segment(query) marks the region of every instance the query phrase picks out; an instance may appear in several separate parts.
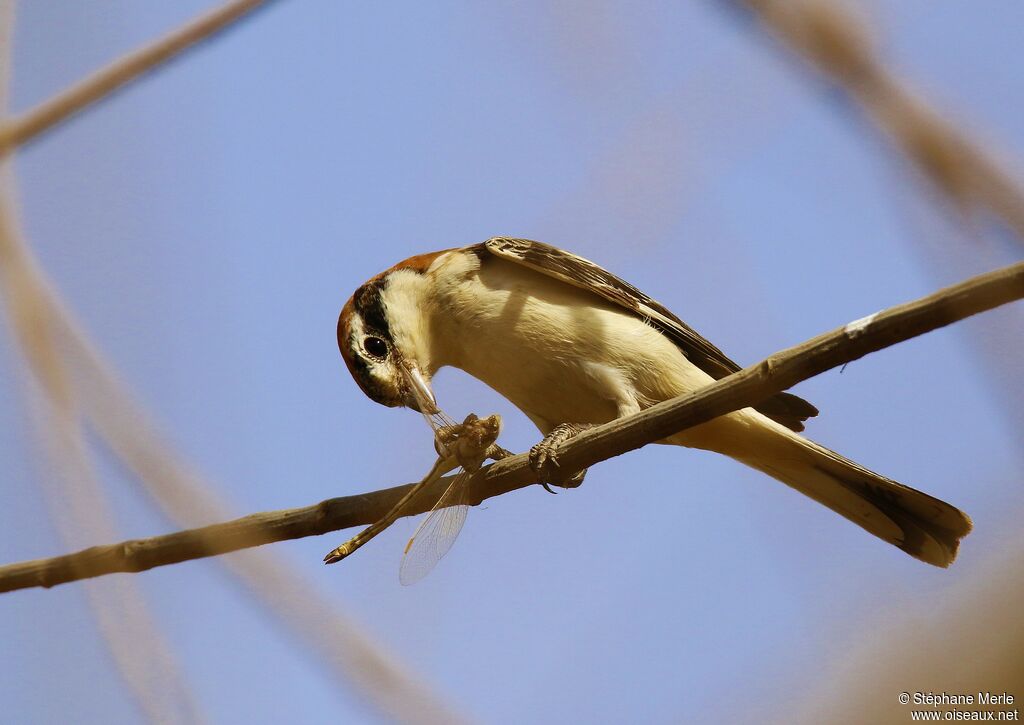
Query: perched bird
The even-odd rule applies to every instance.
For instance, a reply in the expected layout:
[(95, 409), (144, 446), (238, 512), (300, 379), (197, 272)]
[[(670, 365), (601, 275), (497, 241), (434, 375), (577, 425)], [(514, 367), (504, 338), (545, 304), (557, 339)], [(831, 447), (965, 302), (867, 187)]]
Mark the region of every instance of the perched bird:
[[(452, 365), (481, 380), (516, 405), (546, 436), (531, 452), (532, 463), (540, 471), (557, 444), (589, 426), (605, 423), (677, 396), (693, 392), (739, 369), (724, 353), (654, 300), (587, 259), (539, 242), (501, 237), (470, 246), (411, 257), (364, 283), (343, 306), (337, 328), (339, 349), (352, 375), (365, 394), (378, 403), (430, 412), (435, 404), (429, 381), (439, 368)], [(780, 393), (751, 408), (741, 409), (678, 433), (660, 442), (718, 452), (778, 479), (922, 561), (945, 568), (956, 558), (959, 540), (973, 528), (968, 516), (953, 506), (873, 472), (799, 435), (804, 421), (819, 411), (796, 395)]]

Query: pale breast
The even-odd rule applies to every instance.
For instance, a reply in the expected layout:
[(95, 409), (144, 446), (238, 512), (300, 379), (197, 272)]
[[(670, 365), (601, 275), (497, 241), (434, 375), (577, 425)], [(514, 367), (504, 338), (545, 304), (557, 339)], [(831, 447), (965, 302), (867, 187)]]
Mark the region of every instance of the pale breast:
[(532, 418), (543, 429), (563, 422), (601, 423), (707, 384), (712, 378), (691, 364), (670, 340), (632, 314), (584, 290), (578, 289), (512, 262), (486, 257), (484, 263), (449, 289), (441, 311), (456, 350), (448, 363), (460, 368), (489, 385)]

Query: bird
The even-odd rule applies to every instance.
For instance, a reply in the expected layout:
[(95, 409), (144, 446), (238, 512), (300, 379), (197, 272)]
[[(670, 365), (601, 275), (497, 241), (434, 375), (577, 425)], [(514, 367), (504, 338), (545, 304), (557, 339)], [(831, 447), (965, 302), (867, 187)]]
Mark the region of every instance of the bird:
[[(483, 382), (520, 409), (544, 437), (530, 452), (531, 465), (541, 473), (557, 454), (557, 446), (581, 431), (642, 410), (660, 402), (699, 390), (741, 368), (718, 348), (659, 303), (591, 261), (543, 242), (496, 236), (481, 243), (412, 256), (361, 284), (342, 307), (336, 329), (341, 356), (358, 386), (372, 400), (388, 407), (406, 407), (427, 414), (438, 412), (430, 381), (440, 368), (454, 366)], [(876, 473), (801, 435), (805, 421), (819, 413), (816, 407), (796, 395), (785, 392), (669, 436), (662, 443), (717, 452), (775, 478), (919, 560), (945, 568), (956, 558), (960, 540), (972, 530), (971, 518), (952, 505)]]

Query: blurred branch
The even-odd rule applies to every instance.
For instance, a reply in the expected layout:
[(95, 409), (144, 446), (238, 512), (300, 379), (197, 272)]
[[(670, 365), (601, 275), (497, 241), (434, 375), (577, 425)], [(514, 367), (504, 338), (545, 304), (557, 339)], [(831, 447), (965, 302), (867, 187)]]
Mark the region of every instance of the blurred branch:
[[(1024, 262), (972, 278), (917, 300), (876, 313), (781, 352), (695, 392), (589, 430), (559, 447), (558, 457), (562, 471), (577, 471), (740, 408), (748, 407), (807, 378), (874, 352), (965, 318), (1024, 297)], [(73, 554), (0, 567), (0, 592), (38, 586), (45, 587), (115, 572), (134, 572), (273, 542), (320, 534), (378, 520), (415, 484), (327, 500), (309, 507), (255, 514), (228, 522), (162, 536), (91, 548)], [(472, 477), (468, 503), (475, 504), (533, 483), (537, 480), (524, 453), (486, 466)], [(428, 511), (445, 488), (443, 479), (415, 500), (406, 515)]]
[[(194, 526), (208, 517), (225, 518), (227, 509), (209, 493), (210, 486), (186, 466), (158, 434), (145, 410), (136, 404), (117, 375), (60, 298), (13, 222), (0, 238), (0, 274), (14, 326), (34, 376), (46, 394), (44, 402), (59, 413), (73, 413), (76, 449), (85, 454), (80, 428), (86, 418), (95, 425), (103, 439), (144, 484), (160, 508), (180, 526)], [(342, 682), (349, 682), (390, 720), (413, 723), (455, 723), (463, 719), (371, 638), (362, 627), (341, 614), (336, 602), (319, 595), (316, 588), (270, 552), (250, 552), (224, 560), (227, 569), (315, 651)], [(268, 0), (240, 0), (225, 5), (116, 62), (18, 118), (0, 123), (0, 167), (9, 162), (11, 151), (198, 42), (227, 27)], [(128, 640), (127, 652), (140, 652), (147, 642), (125, 627), (132, 622), (110, 608), (111, 625)], [(136, 666), (130, 670), (167, 689), (177, 681), (166, 667)], [(169, 706), (148, 710), (152, 720), (167, 720), (173, 713)], [(108, 597), (123, 598), (125, 585), (101, 588)], [(76, 489), (60, 500), (89, 498), (86, 489)], [(62, 455), (70, 455), (67, 439), (57, 447)], [(179, 707), (187, 705), (184, 692), (176, 697)], [(75, 466), (76, 475), (87, 475), (83, 465)], [(99, 537), (93, 530), (86, 532), (94, 540)], [(96, 576), (83, 570), (81, 578)], [(0, 36), (11, 26), (0, 26)]]
[[(796, 688), (801, 697), (779, 698), (775, 707), (767, 711), (765, 701), (758, 701), (748, 721), (815, 725), (822, 723), (909, 723), (912, 718), (908, 710), (923, 708), (901, 704), (895, 693), (902, 691), (913, 693), (1011, 693), (1014, 697), (1012, 704), (975, 702), (970, 709), (981, 712), (995, 711), (992, 721), (1019, 721), (1020, 693), (1024, 680), (1024, 629), (1021, 625), (1020, 603), (1024, 598), (1024, 544), (1019, 527), (1015, 522), (991, 535), (999, 544), (974, 562), (974, 570), (940, 590), (927, 593), (915, 603), (900, 596), (898, 584), (890, 594), (890, 599), (843, 641), (831, 635), (830, 657), (814, 671), (782, 683)], [(936, 707), (940, 720), (951, 721), (946, 714), (952, 707)], [(744, 722), (748, 720), (738, 716), (730, 721)]]
[[(12, 275), (13, 289), (25, 298), (19, 303), (8, 303), (13, 318), (18, 307), (34, 311), (30, 316), (44, 321), (50, 334), (42, 337), (48, 348), (30, 351), (29, 365), (53, 408), (65, 394), (74, 403), (76, 415), (88, 420), (125, 466), (136, 474), (157, 506), (179, 526), (196, 526), (204, 520), (226, 518), (230, 509), (211, 493), (216, 488), (185, 464), (160, 435), (147, 412), (139, 406), (51, 284), (16, 227), (11, 227), (12, 233), (0, 238), (0, 274), (22, 270)], [(456, 723), (464, 720), (366, 632), (366, 628), (342, 614), (337, 601), (322, 596), (314, 585), (271, 551), (251, 551), (220, 560), (230, 573), (327, 664), (337, 681), (351, 685), (391, 720), (409, 723)], [(67, 364), (69, 374), (61, 389), (47, 384), (50, 367)], [(133, 668), (134, 673), (153, 675), (156, 667)], [(96, 577), (89, 568), (72, 579)], [(27, 329), (38, 338), (42, 329), (33, 323)], [(193, 540), (205, 546), (201, 528)], [(84, 489), (69, 492), (75, 496), (88, 495)], [(10, 296), (13, 292), (6, 286), (2, 289)], [(156, 719), (167, 716), (166, 708)]]
[[(0, 287), (19, 351), (34, 375), (33, 384), (26, 380), (26, 397), (51, 466), (43, 486), (49, 514), (65, 546), (80, 546), (88, 542), (118, 535), (108, 501), (97, 476), (82, 429), (80, 415), (61, 356), (55, 352), (52, 316), (48, 307), (40, 301), (44, 290), (31, 262), (20, 243), (11, 190), (13, 180), (7, 164), (0, 163)], [(85, 593), (101, 636), (124, 683), (148, 720), (167, 722), (192, 722), (203, 719), (166, 638), (162, 635), (138, 586), (125, 582), (114, 587), (87, 587)]]
[(941, 114), (922, 101), (909, 86), (886, 69), (872, 46), (866, 29), (838, 4), (829, 0), (802, 0), (797, 2), (772, 0), (739, 0), (783, 41), (834, 81), (909, 158), (922, 173), (963, 210), (971, 208), (987, 209), (1002, 219), (1024, 241), (1024, 188), (987, 153), (980, 144), (942, 119)]
[[(336, 597), (326, 598), (314, 584), (273, 550), (251, 550), (218, 560), (228, 572), (254, 595), (254, 600), (268, 609), (328, 666), (328, 674), (371, 702), (387, 719), (407, 723), (457, 723), (466, 721), (372, 636), (366, 627), (345, 615)], [(206, 521), (228, 518), (231, 508), (213, 493), (217, 487), (189, 466), (164, 438), (145, 409), (137, 403), (116, 372), (54, 290), (45, 299), (56, 322), (56, 332), (71, 366), (83, 412), (115, 455), (136, 476), (159, 509), (180, 527), (195, 527)], [(193, 542), (200, 546), (212, 544), (200, 528)]]
[[(64, 362), (55, 349), (54, 318), (45, 302), (46, 286), (21, 238), (15, 198), (15, 176), (9, 159), (0, 156), (0, 291), (16, 342), (37, 384), (26, 384), (26, 398), (52, 466), (43, 486), (50, 516), (65, 545), (76, 548), (91, 540), (118, 536), (113, 516), (94, 469), (83, 432), (73, 391)], [(164, 722), (193, 722), (205, 720), (170, 646), (153, 617), (138, 584), (126, 580), (109, 587), (86, 583), (85, 595), (101, 637), (127, 690), (148, 720)], [(0, 0), (0, 118), (6, 114), (10, 79), (14, 0)]]
[(109, 95), (125, 84), (149, 72), (190, 47), (225, 29), (269, 0), (233, 0), (199, 17), (167, 35), (121, 58), (32, 109), (0, 124), (0, 157), (30, 141), (95, 102)]

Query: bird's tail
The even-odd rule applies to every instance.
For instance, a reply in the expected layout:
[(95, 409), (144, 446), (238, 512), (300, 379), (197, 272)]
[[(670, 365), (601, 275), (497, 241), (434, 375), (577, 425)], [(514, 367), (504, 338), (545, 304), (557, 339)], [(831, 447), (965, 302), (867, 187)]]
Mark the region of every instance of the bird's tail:
[[(742, 436), (728, 436), (733, 443), (727, 451), (717, 444), (713, 448), (777, 479), (833, 510), (878, 537), (896, 546), (917, 559), (941, 567), (947, 567), (955, 560), (960, 540), (972, 530), (972, 522), (966, 514), (948, 503), (880, 475), (751, 411), (744, 411), (730, 422), (734, 425), (741, 424), (745, 429)], [(734, 445), (740, 439), (742, 446)]]

